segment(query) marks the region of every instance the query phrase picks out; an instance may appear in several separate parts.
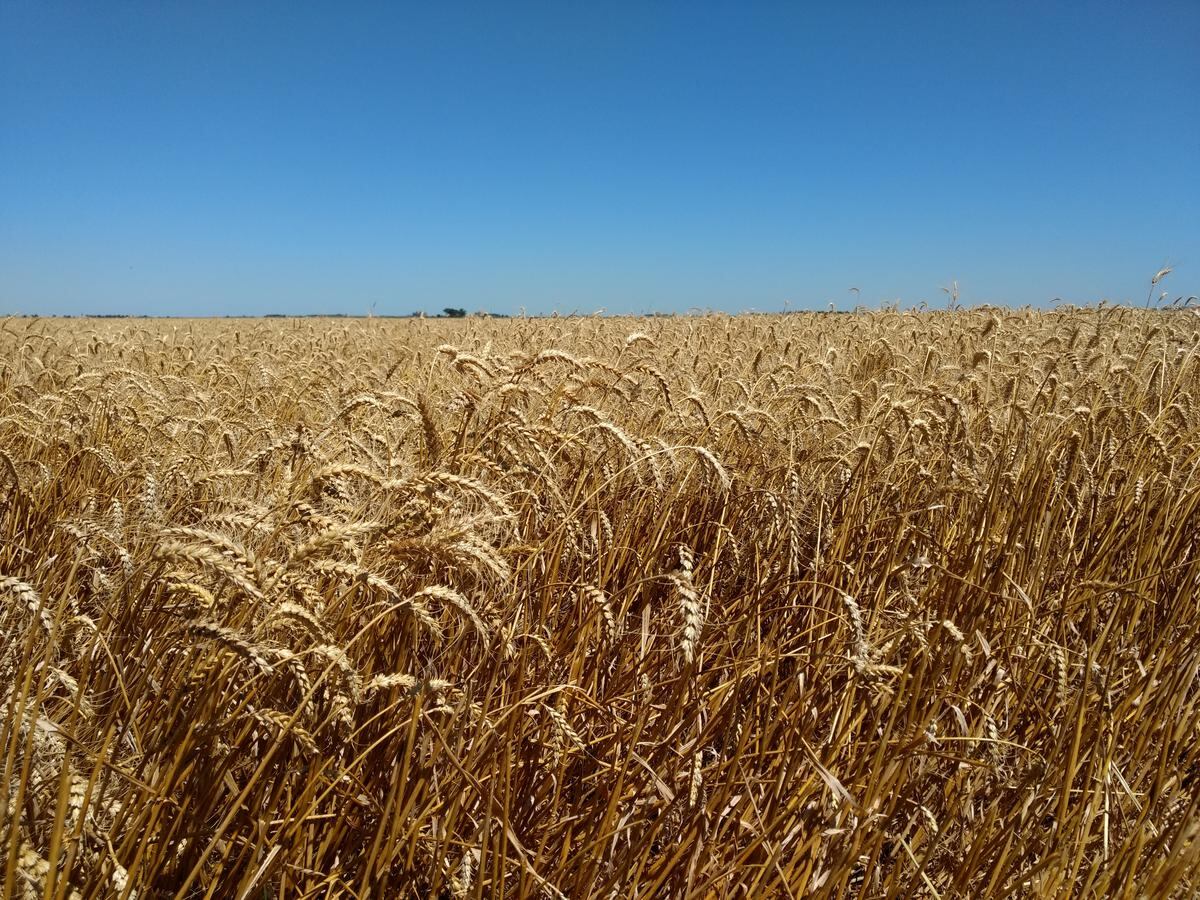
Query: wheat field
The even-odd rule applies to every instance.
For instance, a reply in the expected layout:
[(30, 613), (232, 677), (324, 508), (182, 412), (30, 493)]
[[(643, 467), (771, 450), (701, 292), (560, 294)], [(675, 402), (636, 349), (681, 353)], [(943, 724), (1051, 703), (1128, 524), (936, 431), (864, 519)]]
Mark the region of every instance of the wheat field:
[(0, 743), (4, 898), (733, 897), (1191, 897), (1200, 892), (1200, 406), (1200, 319), (1190, 312), (1103, 308), (648, 318), (269, 320), (6, 319), (0, 325)]

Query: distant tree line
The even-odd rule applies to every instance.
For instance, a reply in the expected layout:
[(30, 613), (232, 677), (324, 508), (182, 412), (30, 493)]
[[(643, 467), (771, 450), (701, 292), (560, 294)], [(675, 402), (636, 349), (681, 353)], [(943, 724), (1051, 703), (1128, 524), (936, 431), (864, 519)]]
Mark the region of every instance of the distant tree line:
[[(433, 317), (440, 318), (464, 318), (470, 315), (486, 318), (510, 318), (508, 314), (494, 313), (482, 310), (471, 314), (464, 308), (447, 307), (443, 309), (441, 314)], [(409, 318), (424, 318), (428, 316), (422, 309), (409, 314)]]

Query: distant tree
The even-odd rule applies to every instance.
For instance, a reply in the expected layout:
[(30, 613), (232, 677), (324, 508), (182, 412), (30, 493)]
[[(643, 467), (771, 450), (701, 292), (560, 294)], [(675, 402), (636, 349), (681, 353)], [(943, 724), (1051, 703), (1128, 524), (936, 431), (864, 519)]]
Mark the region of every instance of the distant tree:
[(445, 316), (452, 318), (461, 318), (466, 316), (466, 310), (462, 308), (452, 308), (448, 307), (443, 309)]

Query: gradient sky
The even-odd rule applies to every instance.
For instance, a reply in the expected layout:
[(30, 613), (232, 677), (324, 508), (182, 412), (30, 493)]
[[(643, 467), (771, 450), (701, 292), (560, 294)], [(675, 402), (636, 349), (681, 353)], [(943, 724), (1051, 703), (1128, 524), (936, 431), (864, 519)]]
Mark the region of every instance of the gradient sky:
[(0, 1), (0, 312), (184, 314), (438, 311), (445, 306), (528, 313), (820, 307), (884, 301), (944, 303), (939, 287), (957, 279), (966, 303), (1145, 302), (1151, 274), (1167, 263), (1178, 267), (1161, 285), (1173, 296), (1200, 293), (1200, 3), (656, 3), (94, 3)]

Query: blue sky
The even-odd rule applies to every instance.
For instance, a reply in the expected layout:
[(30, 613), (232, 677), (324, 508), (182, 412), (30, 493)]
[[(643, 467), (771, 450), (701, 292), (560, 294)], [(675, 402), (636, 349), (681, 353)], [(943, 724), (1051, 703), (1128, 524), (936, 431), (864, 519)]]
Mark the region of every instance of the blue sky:
[(778, 309), (854, 305), (857, 286), (863, 301), (945, 302), (939, 287), (957, 278), (965, 302), (1145, 301), (1150, 276), (1165, 263), (1178, 268), (1162, 285), (1174, 295), (1200, 294), (1200, 3), (640, 3), (68, 3), (0, 0), (0, 312), (182, 314), (438, 311), (446, 305), (506, 312)]

